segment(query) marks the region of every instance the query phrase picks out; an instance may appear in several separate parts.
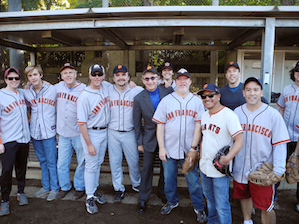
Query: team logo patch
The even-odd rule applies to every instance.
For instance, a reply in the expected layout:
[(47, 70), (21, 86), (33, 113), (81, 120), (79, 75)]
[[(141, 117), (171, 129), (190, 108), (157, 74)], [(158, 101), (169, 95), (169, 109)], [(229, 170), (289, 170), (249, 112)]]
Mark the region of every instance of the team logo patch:
[(71, 64), (69, 63), (65, 63), (64, 66), (71, 66)]
[(95, 63), (94, 68), (100, 68), (100, 67), (97, 63), (96, 65)]
[(189, 71), (185, 70), (187, 69), (182, 68), (177, 72), (183, 74)]
[(209, 84), (205, 84), (203, 87), (203, 89), (206, 89), (208, 85)]
[(229, 64), (231, 65), (235, 62), (231, 62)]
[(122, 67), (122, 65), (118, 65), (118, 69), (121, 69)]
[(149, 66), (148, 65), (147, 70), (149, 70), (153, 67)]
[(56, 129), (56, 125), (52, 126), (51, 125), (51, 130), (52, 130)]
[(167, 62), (166, 61), (165, 66), (170, 66), (170, 64), (171, 63)]

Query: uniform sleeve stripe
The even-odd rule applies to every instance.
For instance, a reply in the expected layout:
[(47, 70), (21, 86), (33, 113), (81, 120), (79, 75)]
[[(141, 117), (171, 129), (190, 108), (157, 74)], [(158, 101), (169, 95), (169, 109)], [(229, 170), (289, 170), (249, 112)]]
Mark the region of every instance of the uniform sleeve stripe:
[(284, 107), (283, 107), (277, 103), (277, 104), (280, 108), (284, 109)]
[(299, 126), (297, 124), (296, 127), (297, 128), (299, 129)]
[(201, 120), (195, 120), (195, 122), (201, 122)]
[(0, 136), (0, 144), (2, 144), (2, 140)]
[(154, 118), (151, 119), (156, 123), (162, 124), (166, 124)]
[(281, 141), (271, 144), (274, 146), (279, 144), (284, 143), (290, 142), (290, 139), (285, 140)]
[(234, 137), (240, 133), (244, 132), (242, 131), (244, 130), (240, 130), (238, 131), (231, 136)]
[(88, 122), (79, 122), (79, 121), (76, 123), (81, 124), (86, 124)]

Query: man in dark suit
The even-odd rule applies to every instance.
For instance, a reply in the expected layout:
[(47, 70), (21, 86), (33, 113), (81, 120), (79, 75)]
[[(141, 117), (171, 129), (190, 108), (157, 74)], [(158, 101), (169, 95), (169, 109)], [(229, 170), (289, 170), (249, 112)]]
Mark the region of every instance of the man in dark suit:
[[(161, 99), (169, 93), (173, 92), (173, 88), (165, 88), (165, 86), (161, 85), (158, 86), (158, 73), (156, 69), (150, 66), (148, 66), (143, 72), (142, 81), (146, 89), (137, 95), (134, 99), (133, 112), (134, 124), (134, 128), (138, 147), (138, 151), (144, 153), (143, 158), (143, 165), (141, 177), (141, 182), (139, 192), (138, 212), (142, 213), (145, 211), (146, 205), (152, 190), (153, 169), (154, 165), (154, 161), (157, 153), (159, 152), (157, 143), (156, 132), (156, 124), (152, 122), (152, 118), (157, 107)], [(158, 196), (163, 200), (161, 201), (165, 200), (164, 189), (164, 182), (163, 169), (160, 165), (160, 175), (158, 187)], [(142, 128), (142, 118), (144, 121), (144, 131)]]

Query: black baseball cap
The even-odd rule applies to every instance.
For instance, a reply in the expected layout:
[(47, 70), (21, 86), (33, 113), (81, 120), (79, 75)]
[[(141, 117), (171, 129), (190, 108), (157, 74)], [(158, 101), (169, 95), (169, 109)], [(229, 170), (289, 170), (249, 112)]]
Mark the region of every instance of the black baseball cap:
[(185, 68), (181, 68), (177, 73), (176, 78), (178, 78), (178, 77), (183, 75), (189, 77), (187, 78), (191, 78), (191, 77), (189, 73)]
[(68, 68), (75, 69), (75, 67), (69, 63), (65, 63), (61, 69), (60, 70), (61, 73), (64, 69)]
[(298, 61), (295, 66), (294, 69), (295, 70), (299, 70), (299, 61)]
[(173, 70), (173, 67), (170, 62), (165, 62), (162, 66), (162, 70), (163, 70), (167, 68)]
[(113, 71), (113, 75), (114, 74), (121, 71), (122, 72), (127, 73), (128, 71), (127, 67), (123, 65), (119, 65), (115, 67)]
[(103, 66), (98, 64), (96, 64), (92, 65), (89, 69), (89, 74), (94, 74), (95, 72), (99, 72), (104, 75), (105, 74), (104, 67)]
[(244, 83), (244, 90), (245, 88), (245, 87), (248, 83), (253, 81), (254, 82), (255, 82), (262, 87), (260, 88), (263, 89), (263, 87), (262, 83), (260, 79), (255, 77), (249, 77), (249, 79), (248, 77)]
[(196, 94), (200, 95), (203, 94), (201, 93), (205, 91), (216, 92), (218, 95), (220, 92), (218, 88), (215, 84), (205, 84), (201, 90), (198, 90), (200, 91)]
[(229, 67), (233, 66), (240, 70), (239, 65), (235, 62), (230, 62), (226, 65), (225, 69), (225, 73)]
[(147, 66), (147, 67), (143, 72), (144, 75), (146, 72), (151, 72), (155, 74), (158, 74), (157, 69), (151, 66)]

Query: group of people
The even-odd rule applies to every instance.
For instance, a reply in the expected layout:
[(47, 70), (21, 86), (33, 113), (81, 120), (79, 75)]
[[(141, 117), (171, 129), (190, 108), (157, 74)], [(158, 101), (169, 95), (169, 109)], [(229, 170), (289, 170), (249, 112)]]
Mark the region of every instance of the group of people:
[[(230, 176), (221, 173), (213, 166), (213, 158), (220, 148), (230, 145), (230, 152), (219, 160), (220, 164), (230, 165), (234, 181), (232, 197), (240, 200), (244, 220), (244, 224), (252, 223), (251, 216), (253, 206), (261, 210), (262, 223), (275, 223), (276, 218), (274, 210), (275, 186), (263, 187), (248, 182), (249, 173), (256, 170), (264, 162), (273, 163), (275, 175), (280, 176), (284, 175), (288, 149), (288, 154), (299, 154), (299, 147), (296, 148), (299, 130), (298, 114), (296, 114), (299, 94), (299, 61), (290, 73), (293, 84), (285, 88), (278, 102), (280, 113), (268, 105), (263, 95), (263, 83), (257, 78), (249, 77), (244, 84), (240, 82), (240, 69), (237, 63), (229, 62), (224, 70), (228, 84), (220, 89), (215, 84), (207, 84), (196, 94), (191, 93), (189, 89), (192, 82), (190, 73), (184, 68), (179, 69), (173, 81), (174, 72), (171, 63), (165, 62), (162, 67), (162, 81), (154, 67), (148, 66), (142, 73), (143, 88), (131, 82), (128, 69), (123, 65), (116, 66), (113, 71), (113, 85), (105, 81), (105, 72), (103, 66), (94, 63), (89, 69), (90, 86), (77, 81), (77, 70), (67, 62), (60, 70), (62, 81), (53, 85), (42, 80), (43, 72), (39, 66), (30, 66), (25, 69), (25, 73), (31, 85), (26, 89), (19, 89), (20, 75), (18, 69), (10, 68), (5, 71), (4, 78), (7, 86), (0, 90), (0, 118), (1, 136), (0, 153), (2, 164), (2, 172), (0, 180), (2, 197), (0, 216), (9, 214), (9, 195), (11, 190), (13, 165), (15, 166), (18, 189), (18, 199), (21, 206), (29, 203), (24, 192), (26, 170), (30, 136), (42, 170), (42, 188), (35, 193), (36, 197), (47, 197), (48, 201), (65, 197), (72, 187), (70, 179), (70, 165), (73, 152), (75, 149), (78, 164), (73, 181), (75, 190), (74, 199), (80, 199), (86, 192), (86, 210), (91, 214), (99, 212), (96, 203), (104, 204), (107, 199), (98, 191), (101, 164), (103, 163), (107, 145), (114, 192), (114, 203), (120, 203), (125, 195), (122, 166), (123, 153), (127, 161), (133, 190), (139, 193), (137, 210), (141, 213), (146, 212), (146, 204), (152, 191), (154, 160), (158, 153), (161, 161), (158, 195), (164, 204), (160, 213), (166, 215), (179, 205), (179, 195), (177, 189), (178, 164), (182, 165), (186, 156), (191, 149), (200, 151), (199, 174), (197, 165), (185, 175), (191, 200), (197, 220), (201, 223), (232, 223), (229, 195)], [(143, 166), (140, 173), (139, 152), (143, 154)], [(298, 183), (296, 208), (299, 212), (299, 185)], [(204, 195), (207, 201), (208, 217), (205, 213)], [(56, 147), (56, 133), (59, 133), (58, 154)], [(30, 129), (28, 123), (27, 106), (30, 112)]]

